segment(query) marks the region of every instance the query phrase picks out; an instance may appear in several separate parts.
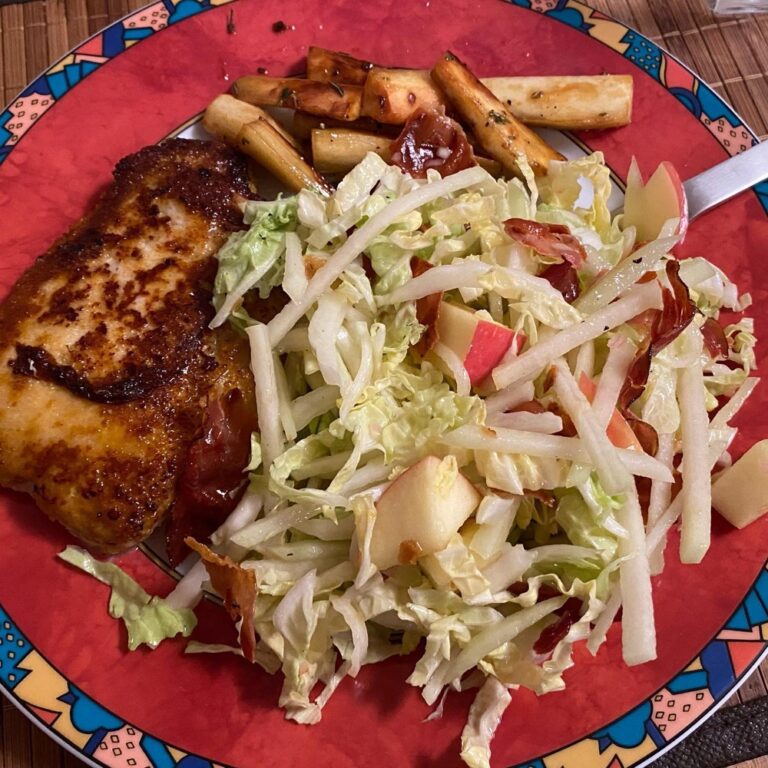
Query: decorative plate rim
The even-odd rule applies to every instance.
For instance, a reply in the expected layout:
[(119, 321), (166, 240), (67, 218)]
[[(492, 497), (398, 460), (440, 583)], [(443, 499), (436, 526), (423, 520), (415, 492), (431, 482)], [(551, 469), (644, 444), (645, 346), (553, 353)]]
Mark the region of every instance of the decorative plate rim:
[[(591, 734), (517, 767), (522, 768), (546, 768), (556, 763), (565, 768), (646, 766), (673, 747), (710, 717), (768, 655), (768, 561), (728, 621), (683, 670), (636, 707)], [(34, 724), (88, 765), (109, 768), (117, 765), (125, 737), (137, 743), (153, 768), (226, 768), (225, 764), (187, 753), (120, 719), (70, 682), (27, 639), (0, 603), (0, 690)], [(577, 30), (622, 55), (672, 93), (710, 132), (728, 154), (737, 154), (758, 140), (740, 116), (687, 66), (634, 29), (576, 0), (501, 0), (509, 4), (547, 16)], [(0, 115), (0, 165), (35, 124), (58, 101), (88, 75), (138, 42), (188, 17), (232, 3), (237, 0), (156, 0), (116, 21), (71, 50), (23, 89)], [(753, 188), (768, 215), (768, 181)], [(65, 692), (51, 700), (52, 679)], [(101, 55), (93, 54), (94, 41), (101, 41)], [(37, 106), (36, 114), (23, 108)]]

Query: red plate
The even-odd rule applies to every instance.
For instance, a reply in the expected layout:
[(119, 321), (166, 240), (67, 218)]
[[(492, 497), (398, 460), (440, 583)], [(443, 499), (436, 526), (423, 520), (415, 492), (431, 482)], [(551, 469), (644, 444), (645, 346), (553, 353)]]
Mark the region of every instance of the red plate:
[[(0, 116), (1, 291), (3, 295), (19, 274), (85, 211), (121, 157), (162, 138), (199, 111), (234, 78), (263, 66), (274, 76), (300, 71), (305, 47), (312, 43), (349, 51), (383, 64), (427, 67), (448, 47), (482, 75), (631, 73), (635, 80), (635, 111), (631, 127), (577, 137), (592, 149), (603, 150), (610, 165), (623, 176), (634, 153), (644, 169), (671, 159), (684, 180), (752, 143), (751, 136), (734, 114), (694, 76), (644, 38), (573, 0), (519, 0), (517, 5), (491, 0), (436, 0), (390, 4), (344, 2), (230, 3), (208, 0), (168, 0), (153, 5), (94, 38), (36, 82)], [(414, 659), (395, 660), (363, 671), (356, 681), (346, 680), (324, 711), (322, 723), (310, 728), (287, 723), (276, 705), (281, 683), (233, 656), (183, 656), (183, 642), (167, 642), (155, 652), (126, 653), (124, 629), (106, 615), (106, 588), (54, 558), (71, 539), (19, 494), (0, 495), (0, 602), (7, 615), (0, 615), (0, 678), (11, 699), (88, 761), (97, 765), (207, 766), (210, 760), (240, 766), (458, 765), (458, 740), (472, 694), (449, 696), (443, 720), (421, 723), (428, 712), (417, 690), (404, 684)], [(675, 535), (669, 543), (667, 569), (655, 584), (660, 659), (631, 671), (622, 664), (617, 627), (596, 659), (577, 648), (575, 667), (566, 674), (567, 691), (538, 698), (525, 690), (516, 693), (493, 745), (495, 765), (528, 764), (539, 756), (557, 752), (536, 765), (626, 765), (650, 758), (689, 729), (734, 687), (765, 650), (768, 633), (768, 572), (763, 570), (768, 543), (768, 518), (738, 532), (715, 517), (712, 548), (701, 566), (679, 566)], [(759, 196), (749, 191), (693, 224), (680, 254), (702, 254), (724, 268), (752, 296), (758, 336), (768, 333), (768, 289), (763, 261), (768, 249), (768, 221)], [(742, 428), (736, 453), (768, 434), (767, 390), (763, 385), (737, 421)], [(165, 594), (173, 581), (141, 551), (122, 557), (121, 564), (151, 592)], [(200, 639), (231, 638), (229, 622), (214, 604), (202, 604)], [(282, 18), (292, 29), (274, 34), (272, 23)], [(233, 11), (236, 34), (227, 33), (227, 19)]]

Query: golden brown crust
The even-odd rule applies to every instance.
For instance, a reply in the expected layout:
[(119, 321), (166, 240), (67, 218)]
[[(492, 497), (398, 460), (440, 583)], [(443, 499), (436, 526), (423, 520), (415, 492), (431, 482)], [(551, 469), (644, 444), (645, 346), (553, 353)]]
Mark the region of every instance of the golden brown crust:
[(235, 197), (248, 194), (242, 162), (223, 146), (176, 140), (147, 148), (121, 161), (115, 171), (115, 181), (90, 214), (58, 242), (27, 271), (0, 310), (0, 348), (15, 344), (14, 373), (52, 380), (88, 398), (104, 402), (124, 402), (141, 397), (186, 369), (199, 352), (203, 333), (211, 317), (210, 286), (215, 275), (215, 261), (211, 258), (227, 233), (240, 226), (241, 217)]
[(40, 507), (89, 545), (113, 553), (145, 539), (171, 507), (188, 448), (199, 434), (208, 399), (238, 387), (250, 399), (253, 386), (247, 364), (247, 345), (230, 330), (209, 331), (211, 288), (216, 266), (214, 256), (231, 231), (242, 226), (238, 203), (248, 192), (244, 161), (224, 145), (176, 140), (142, 150), (117, 164), (114, 183), (90, 212), (28, 269), (0, 308), (0, 465), (0, 484), (30, 492)]

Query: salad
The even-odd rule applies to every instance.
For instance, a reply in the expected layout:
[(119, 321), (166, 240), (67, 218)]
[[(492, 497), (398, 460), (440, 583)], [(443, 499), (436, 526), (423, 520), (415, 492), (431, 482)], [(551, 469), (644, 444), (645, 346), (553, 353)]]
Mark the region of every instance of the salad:
[[(397, 655), (414, 654), (409, 684), (417, 687), (437, 718), (451, 690), (478, 689), (461, 738), (461, 757), (473, 768), (489, 765), (491, 740), (515, 689), (522, 685), (540, 694), (563, 689), (574, 643), (582, 640), (596, 654), (621, 609), (622, 656), (630, 666), (656, 658), (651, 575), (663, 570), (667, 531), (682, 520), (681, 560), (698, 563), (709, 545), (713, 468), (728, 466), (733, 418), (756, 385), (753, 322), (744, 316), (721, 326), (720, 311), (740, 312), (750, 304), (723, 272), (702, 257), (678, 262), (671, 251), (686, 233), (682, 218), (639, 224), (634, 210), (614, 216), (609, 209), (610, 173), (600, 153), (570, 161), (553, 160), (546, 175), (535, 177), (521, 158), (522, 178), (497, 179), (477, 165), (443, 177), (434, 169), (418, 180), (370, 152), (330, 193), (307, 188), (290, 197), (244, 203), (245, 230), (232, 235), (218, 256), (213, 326), (232, 322), (249, 340), (260, 428), (252, 436), (247, 490), (233, 513), (206, 543), (187, 540), (201, 557), (166, 599), (148, 596), (112, 563), (101, 563), (71, 547), (62, 556), (113, 586), (110, 611), (127, 622), (132, 647), (193, 631), (195, 605), (207, 587), (220, 594), (238, 627), (239, 647), (188, 643), (188, 652), (232, 652), (284, 678), (279, 703), (291, 721), (316, 724), (334, 691), (363, 667)], [(248, 302), (285, 293), (283, 308), (266, 325), (252, 320)]]

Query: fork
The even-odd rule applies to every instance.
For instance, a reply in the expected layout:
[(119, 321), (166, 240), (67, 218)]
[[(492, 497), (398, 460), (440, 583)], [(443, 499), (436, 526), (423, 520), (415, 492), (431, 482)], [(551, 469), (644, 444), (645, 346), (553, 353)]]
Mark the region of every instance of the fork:
[(684, 182), (683, 185), (687, 200), (689, 221), (768, 178), (768, 142), (760, 143), (745, 151), (724, 161)]

